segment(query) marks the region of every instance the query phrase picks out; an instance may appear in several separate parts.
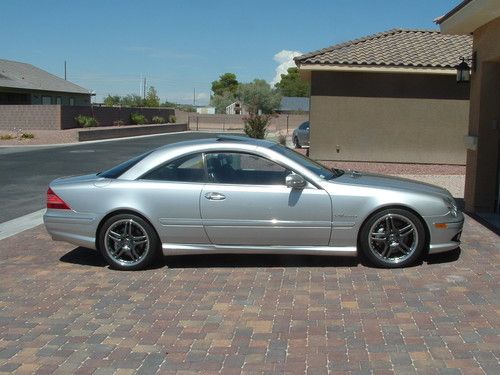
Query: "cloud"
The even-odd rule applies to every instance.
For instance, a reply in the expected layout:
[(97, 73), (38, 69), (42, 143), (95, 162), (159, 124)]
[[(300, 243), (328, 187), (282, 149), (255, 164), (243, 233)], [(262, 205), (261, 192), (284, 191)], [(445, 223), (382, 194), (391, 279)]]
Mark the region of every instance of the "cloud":
[(283, 50), (274, 55), (273, 60), (280, 64), (276, 68), (276, 72), (275, 76), (271, 82), (272, 85), (274, 85), (281, 80), (281, 74), (286, 74), (288, 69), (288, 68), (296, 66), (293, 60), (294, 57), (302, 55), (302, 53), (298, 51)]

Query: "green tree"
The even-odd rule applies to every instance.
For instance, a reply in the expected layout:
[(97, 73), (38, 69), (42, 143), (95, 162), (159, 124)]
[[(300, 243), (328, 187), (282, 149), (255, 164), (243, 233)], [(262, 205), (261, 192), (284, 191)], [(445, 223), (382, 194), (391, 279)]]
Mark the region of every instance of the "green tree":
[(218, 80), (212, 82), (212, 90), (215, 96), (221, 96), (225, 94), (223, 93), (229, 92), (235, 94), (238, 88), (239, 83), (238, 82), (235, 73), (225, 73), (220, 76)]
[(109, 106), (121, 105), (121, 97), (118, 95), (114, 95), (108, 94), (104, 99), (104, 105)]
[(128, 107), (142, 107), (143, 105), (143, 100), (140, 95), (134, 94), (129, 94), (123, 97), (122, 96), (121, 103), (122, 105)]
[(229, 92), (225, 92), (221, 95), (215, 95), (211, 97), (210, 105), (211, 104), (216, 109), (216, 113), (222, 114), (226, 113), (226, 107), (231, 104), (237, 100), (236, 96), (233, 93)]
[(279, 106), (281, 99), (281, 94), (270, 86), (265, 80), (259, 79), (255, 79), (252, 83), (240, 84), (237, 92), (237, 96), (243, 103), (250, 114), (256, 114), (260, 111), (265, 114), (272, 113)]
[(150, 86), (147, 92), (146, 97), (143, 101), (143, 106), (148, 107), (159, 107), (160, 105), (160, 98), (158, 97), (157, 90), (153, 87), (155, 86)]
[(292, 97), (308, 97), (310, 94), (310, 87), (309, 83), (301, 78), (299, 72), (298, 68), (292, 67), (287, 69), (287, 74), (281, 74), (281, 80), (275, 86), (280, 92), (283, 96)]

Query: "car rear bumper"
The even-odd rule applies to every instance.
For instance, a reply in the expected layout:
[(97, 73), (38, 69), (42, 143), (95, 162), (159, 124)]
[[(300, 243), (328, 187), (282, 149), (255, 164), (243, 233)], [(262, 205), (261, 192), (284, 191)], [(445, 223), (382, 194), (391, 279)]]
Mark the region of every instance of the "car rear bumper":
[(91, 214), (78, 213), (74, 211), (66, 210), (60, 210), (48, 209), (43, 218), (44, 223), (47, 231), (51, 236), (53, 240), (69, 242), (76, 245), (93, 249), (96, 249), (95, 239), (96, 227), (98, 222), (97, 217)]

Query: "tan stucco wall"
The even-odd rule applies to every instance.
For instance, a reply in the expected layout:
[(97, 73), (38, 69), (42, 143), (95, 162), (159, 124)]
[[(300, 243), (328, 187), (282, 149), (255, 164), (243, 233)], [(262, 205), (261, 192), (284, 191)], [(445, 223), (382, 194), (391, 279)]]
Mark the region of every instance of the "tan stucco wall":
[[(313, 71), (310, 119), (311, 125), (311, 145), (310, 154), (314, 159), (325, 160), (460, 164), (465, 164), (466, 153), (463, 138), (467, 133), (469, 108), (468, 87), (458, 87), (453, 76), (435, 77), (420, 75), (388, 75), (384, 77), (377, 73), (346, 76), (341, 73), (324, 73), (316, 78)], [(352, 96), (341, 96), (342, 92)]]
[(471, 83), (471, 97), (469, 135), (478, 137), (478, 143), (477, 150), (468, 150), (467, 155), (466, 185), (464, 196), (467, 211), (490, 212), (494, 210), (497, 189), (499, 168), (500, 122), (500, 17), (473, 32), (473, 49), (476, 55), (475, 70), (472, 74)]

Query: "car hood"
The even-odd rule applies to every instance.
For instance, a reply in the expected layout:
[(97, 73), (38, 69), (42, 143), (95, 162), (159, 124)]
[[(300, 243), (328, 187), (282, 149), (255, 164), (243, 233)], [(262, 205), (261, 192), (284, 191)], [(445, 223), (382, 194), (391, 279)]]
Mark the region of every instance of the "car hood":
[(354, 171), (346, 171), (343, 175), (332, 181), (335, 182), (356, 185), (383, 189), (412, 191), (414, 192), (451, 197), (451, 193), (447, 190), (443, 188), (430, 184), (409, 179), (392, 176)]

